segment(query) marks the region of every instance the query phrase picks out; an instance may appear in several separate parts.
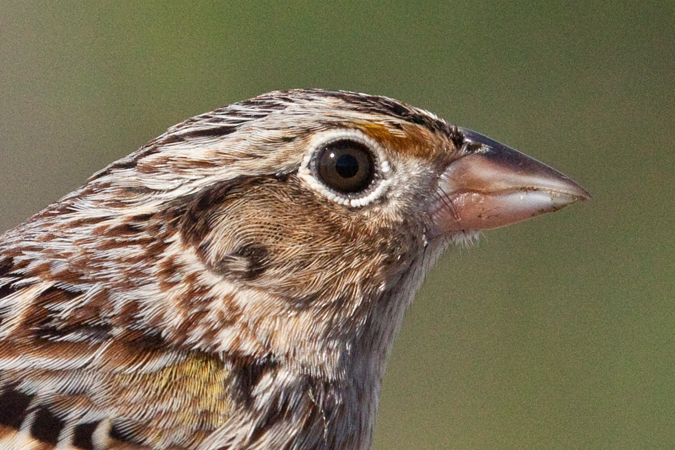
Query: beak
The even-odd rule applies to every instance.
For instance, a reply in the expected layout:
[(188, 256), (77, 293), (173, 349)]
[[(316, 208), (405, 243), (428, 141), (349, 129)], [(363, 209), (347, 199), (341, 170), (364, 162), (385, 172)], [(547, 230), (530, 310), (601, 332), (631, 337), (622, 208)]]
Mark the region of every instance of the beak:
[(541, 214), (555, 211), (575, 202), (591, 199), (589, 192), (563, 174), (540, 162), (478, 133), (462, 128), (458, 130), (464, 135), (465, 149), (471, 149), (470, 153), (451, 163), (440, 176), (436, 197), (429, 207), (434, 226), (433, 235), (445, 235), (455, 233), (491, 229), (522, 221)]

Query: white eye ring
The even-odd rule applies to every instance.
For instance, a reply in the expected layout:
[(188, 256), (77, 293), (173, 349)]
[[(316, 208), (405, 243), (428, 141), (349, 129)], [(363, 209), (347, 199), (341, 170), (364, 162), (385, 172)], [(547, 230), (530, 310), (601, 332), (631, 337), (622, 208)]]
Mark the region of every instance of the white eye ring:
[[(358, 130), (348, 129), (341, 129), (317, 133), (310, 141), (309, 150), (303, 160), (297, 175), (313, 189), (333, 201), (339, 204), (354, 207), (363, 207), (384, 194), (391, 182), (391, 166), (383, 154), (381, 146), (375, 141)], [(317, 178), (317, 172), (314, 167), (317, 152), (330, 143), (344, 140), (354, 141), (363, 145), (371, 151), (374, 162), (374, 178), (370, 186), (362, 192), (350, 194), (338, 192), (330, 188), (323, 182)]]

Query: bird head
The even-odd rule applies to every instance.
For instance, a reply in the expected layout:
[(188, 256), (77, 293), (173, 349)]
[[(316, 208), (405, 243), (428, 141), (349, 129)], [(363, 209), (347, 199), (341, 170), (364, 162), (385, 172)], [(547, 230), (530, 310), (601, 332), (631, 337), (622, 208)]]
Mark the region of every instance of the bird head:
[[(385, 358), (404, 311), (431, 265), (449, 243), (470, 240), (480, 231), (520, 221), (590, 197), (587, 192), (564, 175), (516, 151), (469, 130), (453, 126), (429, 113), (388, 98), (339, 91), (296, 90), (270, 93), (201, 115), (175, 126), (143, 148), (94, 175), (82, 189), (66, 199), (71, 222), (84, 223), (98, 239), (90, 255), (120, 273), (137, 272), (145, 284), (128, 290), (129, 276), (110, 296), (126, 303), (135, 294), (142, 312), (134, 317), (149, 327), (160, 327), (164, 337), (196, 348), (255, 356), (270, 355), (296, 363), (306, 371), (337, 377), (364, 354), (381, 361)], [(137, 248), (145, 256), (143, 267), (119, 250), (122, 241), (127, 253), (138, 244), (141, 233), (163, 243)], [(373, 366), (372, 358), (365, 358), (365, 366)]]

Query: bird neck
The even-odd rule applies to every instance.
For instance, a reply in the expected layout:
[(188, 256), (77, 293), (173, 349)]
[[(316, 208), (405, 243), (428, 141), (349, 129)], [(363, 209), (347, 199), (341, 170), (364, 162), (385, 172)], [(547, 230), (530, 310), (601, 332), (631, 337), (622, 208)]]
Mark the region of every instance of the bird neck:
[[(257, 425), (253, 427), (258, 430), (270, 415), (285, 418), (273, 425), (260, 440), (269, 443), (270, 448), (333, 450), (366, 450), (371, 447), (379, 401), (382, 379), (395, 336), (400, 328), (404, 314), (422, 280), (421, 264), (413, 267), (398, 280), (395, 286), (383, 293), (381, 298), (361, 302), (360, 307), (355, 309), (349, 325), (342, 321), (334, 325), (332, 339), (319, 339), (312, 337), (296, 348), (292, 359), (281, 360), (273, 382), (261, 380), (259, 385), (261, 394), (256, 400), (262, 409), (268, 409), (270, 404), (278, 405), (274, 411), (264, 414), (260, 411), (251, 417)], [(272, 444), (276, 436), (286, 436), (287, 440), (283, 445)], [(298, 430), (298, 432), (281, 432), (281, 430)], [(286, 408), (290, 401), (295, 406)]]

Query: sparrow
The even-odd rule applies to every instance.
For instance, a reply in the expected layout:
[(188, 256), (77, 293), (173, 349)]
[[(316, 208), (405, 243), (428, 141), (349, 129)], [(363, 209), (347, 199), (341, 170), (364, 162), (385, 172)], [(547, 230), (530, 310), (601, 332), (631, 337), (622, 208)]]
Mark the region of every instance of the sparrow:
[(77, 449), (366, 450), (371, 446), (381, 384), (388, 356), (405, 311), (430, 268), (448, 246), (473, 241), (481, 231), (518, 222), (591, 197), (587, 191), (561, 173), (481, 134), (450, 124), (428, 112), (385, 97), (350, 92), (313, 89), (272, 92), (188, 119), (124, 158), (97, 172), (81, 187), (0, 236), (0, 449)]

